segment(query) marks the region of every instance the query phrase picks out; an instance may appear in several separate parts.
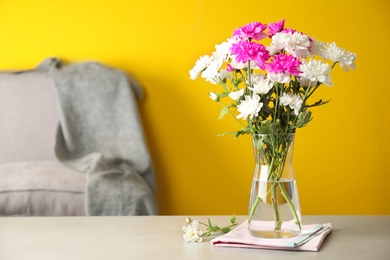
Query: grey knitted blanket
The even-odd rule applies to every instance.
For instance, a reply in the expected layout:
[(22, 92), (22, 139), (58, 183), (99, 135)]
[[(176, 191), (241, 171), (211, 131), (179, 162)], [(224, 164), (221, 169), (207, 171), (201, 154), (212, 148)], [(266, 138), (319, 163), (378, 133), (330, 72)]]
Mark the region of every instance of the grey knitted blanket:
[(154, 197), (154, 171), (144, 137), (138, 111), (136, 98), (142, 96), (142, 89), (140, 85), (125, 73), (96, 62), (77, 63), (69, 65), (63, 65), (56, 58), (43, 62), (50, 67), (49, 72), (54, 83), (55, 92), (58, 99), (60, 118), (60, 122), (56, 138), (56, 155), (61, 162), (77, 170), (87, 174), (86, 200), (86, 215), (153, 215), (157, 213), (157, 209)]

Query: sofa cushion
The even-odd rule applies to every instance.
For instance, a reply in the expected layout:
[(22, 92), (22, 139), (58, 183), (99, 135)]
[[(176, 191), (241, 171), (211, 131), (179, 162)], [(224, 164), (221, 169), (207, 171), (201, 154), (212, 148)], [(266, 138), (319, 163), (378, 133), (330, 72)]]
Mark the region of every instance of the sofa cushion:
[(84, 203), (86, 179), (85, 174), (77, 172), (55, 161), (31, 161), (27, 162), (11, 163), (0, 164), (0, 215), (23, 216), (80, 216), (85, 215)]
[(11, 73), (0, 73), (0, 124), (1, 128), (0, 135), (0, 163), (36, 160), (55, 160), (54, 148), (55, 144), (55, 134), (59, 119), (58, 112), (51, 80), (47, 72), (33, 71), (35, 72)]

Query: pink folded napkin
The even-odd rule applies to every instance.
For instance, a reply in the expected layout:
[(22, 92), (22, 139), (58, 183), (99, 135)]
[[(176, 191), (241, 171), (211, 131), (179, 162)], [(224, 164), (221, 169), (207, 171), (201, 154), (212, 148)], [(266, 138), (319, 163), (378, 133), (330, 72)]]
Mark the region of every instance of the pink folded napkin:
[(302, 234), (296, 237), (290, 238), (272, 239), (252, 237), (248, 230), (248, 222), (246, 221), (233, 230), (226, 234), (215, 238), (210, 241), (213, 246), (228, 247), (256, 248), (261, 249), (295, 250), (300, 251), (318, 251), (325, 238), (332, 230), (332, 224), (330, 223), (323, 224), (303, 225), (302, 228)]

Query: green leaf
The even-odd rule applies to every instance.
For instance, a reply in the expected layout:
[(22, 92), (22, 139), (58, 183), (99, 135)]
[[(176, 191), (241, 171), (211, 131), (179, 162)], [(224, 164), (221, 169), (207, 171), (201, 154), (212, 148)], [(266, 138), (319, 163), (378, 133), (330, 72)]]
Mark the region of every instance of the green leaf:
[(234, 133), (234, 138), (236, 138), (240, 136), (241, 135), (247, 134), (246, 133), (246, 131), (242, 130), (240, 130)]
[(228, 227), (225, 227), (220, 230), (225, 234), (231, 231), (232, 230)]
[(236, 216), (233, 214), (230, 219), (230, 222), (233, 224), (235, 224), (237, 220)]
[(226, 92), (222, 92), (224, 93), (220, 93), (219, 96), (221, 98), (223, 98), (228, 96), (228, 93)]
[(235, 87), (235, 89), (238, 89), (239, 84), (243, 81), (243, 78), (239, 78), (236, 80), (232, 80), (232, 83)]
[(229, 113), (229, 107), (224, 106), (222, 109), (218, 118), (220, 120), (227, 114)]
[(238, 136), (251, 133), (249, 127), (244, 127), (246, 128), (242, 128), (242, 129), (235, 132), (226, 132), (222, 134), (215, 134), (218, 135), (216, 136), (223, 137), (229, 134), (233, 134), (234, 138), (237, 138)]
[(220, 134), (215, 134), (219, 137), (223, 137), (227, 135), (231, 134), (235, 135), (237, 133), (235, 132), (227, 132)]
[(311, 111), (307, 110), (299, 114), (298, 119), (295, 126), (296, 128), (300, 128), (306, 126), (312, 119), (312, 115)]
[(307, 108), (312, 107), (314, 107), (326, 104), (330, 102), (330, 100), (324, 101), (321, 99), (320, 100), (312, 104), (308, 105), (306, 105)]

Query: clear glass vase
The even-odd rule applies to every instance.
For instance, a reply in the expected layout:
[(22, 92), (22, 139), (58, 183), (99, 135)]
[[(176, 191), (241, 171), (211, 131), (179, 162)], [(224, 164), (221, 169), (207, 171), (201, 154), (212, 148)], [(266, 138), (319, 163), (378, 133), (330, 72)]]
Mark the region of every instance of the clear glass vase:
[(293, 150), (295, 134), (259, 134), (252, 136), (252, 141), (255, 158), (255, 167), (251, 191), (249, 207), (248, 222), (249, 231), (254, 237), (273, 238), (278, 238), (293, 237), (299, 235), (301, 231), (302, 222), (301, 217), (300, 204), (297, 187), (292, 164)]

